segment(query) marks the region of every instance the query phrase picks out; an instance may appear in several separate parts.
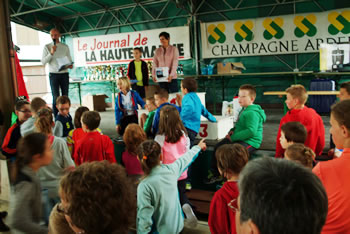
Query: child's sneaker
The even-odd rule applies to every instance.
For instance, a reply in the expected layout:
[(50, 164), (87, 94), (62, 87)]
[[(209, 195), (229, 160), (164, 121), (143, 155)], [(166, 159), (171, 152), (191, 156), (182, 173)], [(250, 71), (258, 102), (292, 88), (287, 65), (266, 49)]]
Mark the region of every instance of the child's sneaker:
[(188, 226), (190, 228), (195, 228), (197, 226), (198, 220), (195, 215), (191, 207), (188, 203), (187, 203), (182, 206), (182, 209), (186, 217), (185, 222), (186, 226)]
[(185, 189), (189, 191), (192, 189), (192, 186), (190, 182), (186, 182), (186, 184)]
[(215, 175), (210, 171), (209, 170), (208, 176), (205, 180), (204, 178), (204, 184), (213, 184), (219, 181), (221, 181), (224, 179), (219, 175)]

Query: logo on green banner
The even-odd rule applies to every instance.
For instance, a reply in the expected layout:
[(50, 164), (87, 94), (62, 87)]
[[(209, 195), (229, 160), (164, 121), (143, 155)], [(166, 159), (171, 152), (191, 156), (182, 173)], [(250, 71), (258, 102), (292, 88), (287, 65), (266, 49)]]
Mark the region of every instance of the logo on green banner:
[(328, 20), (330, 23), (329, 28), (328, 26), (328, 31), (331, 35), (335, 35), (341, 32), (344, 34), (349, 34), (350, 32), (350, 11), (348, 10), (346, 10), (339, 14), (338, 12), (331, 12), (328, 16)]
[(251, 41), (253, 38), (253, 34), (252, 30), (254, 25), (253, 26), (253, 22), (249, 20), (244, 22), (239, 21), (235, 23), (234, 28), (235, 29), (237, 33), (235, 35), (235, 40), (238, 42), (240, 42), (244, 40), (249, 41)]
[(280, 39), (284, 36), (284, 32), (282, 28), (284, 22), (282, 18), (278, 17), (273, 20), (270, 18), (266, 18), (263, 22), (263, 26), (265, 29), (263, 35), (266, 40), (269, 40), (273, 38)]
[(226, 28), (224, 24), (218, 24), (217, 26), (213, 24), (212, 24), (208, 26), (208, 33), (210, 34), (208, 38), (209, 43), (211, 44), (215, 44), (216, 42), (223, 43), (226, 41), (226, 37), (224, 33)]
[(314, 36), (317, 32), (317, 28), (314, 26), (317, 20), (316, 16), (314, 14), (310, 14), (305, 17), (303, 16), (296, 16), (294, 19), (294, 23), (296, 26), (296, 27), (294, 31), (295, 36), (300, 38), (306, 35), (310, 37)]

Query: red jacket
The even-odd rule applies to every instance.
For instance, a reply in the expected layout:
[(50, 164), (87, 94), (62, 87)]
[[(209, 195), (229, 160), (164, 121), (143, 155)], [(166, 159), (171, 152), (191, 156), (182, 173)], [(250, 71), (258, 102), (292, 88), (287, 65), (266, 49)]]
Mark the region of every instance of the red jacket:
[(106, 160), (112, 163), (116, 162), (114, 151), (114, 147), (113, 143), (109, 137), (100, 133), (96, 131), (97, 132), (91, 132), (87, 133), (82, 139), (78, 140), (76, 149), (73, 157), (75, 162), (77, 166), (85, 162), (100, 161)]
[[(229, 233), (233, 234), (237, 233), (236, 230), (235, 217), (236, 213), (234, 209), (230, 208), (228, 205), (231, 201), (238, 198), (239, 192), (237, 182), (226, 182), (220, 190), (215, 193), (210, 205), (210, 209), (208, 223), (210, 230), (212, 234), (220, 234)], [(237, 208), (237, 200), (236, 200), (230, 204)]]
[(280, 142), (281, 131), (281, 127), (284, 123), (294, 121), (299, 122), (305, 126), (307, 130), (307, 137), (305, 145), (309, 147), (314, 151), (317, 156), (321, 155), (325, 144), (325, 130), (322, 119), (316, 112), (314, 109), (305, 106), (303, 109), (295, 109), (288, 111), (286, 115), (281, 119), (276, 141), (276, 152), (275, 157), (280, 158), (284, 158), (284, 149), (282, 149)]

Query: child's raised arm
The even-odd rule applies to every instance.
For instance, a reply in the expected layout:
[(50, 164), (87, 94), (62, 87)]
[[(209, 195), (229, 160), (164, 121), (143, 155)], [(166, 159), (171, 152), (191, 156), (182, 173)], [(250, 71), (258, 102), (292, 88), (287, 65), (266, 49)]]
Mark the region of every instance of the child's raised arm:
[(203, 141), (206, 139), (202, 139), (196, 146), (192, 147), (192, 149), (186, 153), (181, 157), (178, 159), (173, 163), (169, 165), (169, 169), (173, 171), (176, 175), (180, 176), (188, 167), (197, 157), (199, 153), (201, 150), (205, 151), (206, 149), (206, 143)]

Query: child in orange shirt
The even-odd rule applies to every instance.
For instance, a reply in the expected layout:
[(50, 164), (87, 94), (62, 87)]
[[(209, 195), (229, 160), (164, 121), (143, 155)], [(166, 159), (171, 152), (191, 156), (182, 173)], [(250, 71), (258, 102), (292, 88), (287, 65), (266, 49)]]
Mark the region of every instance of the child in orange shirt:
[(321, 234), (331, 234), (335, 233), (350, 234), (350, 185), (349, 175), (350, 167), (350, 100), (345, 100), (335, 104), (332, 108), (330, 121), (331, 127), (330, 132), (336, 147), (343, 150), (341, 157), (325, 162), (321, 162), (317, 164), (313, 171), (321, 180), (326, 190), (328, 198), (328, 211), (326, 223), (323, 227)]

